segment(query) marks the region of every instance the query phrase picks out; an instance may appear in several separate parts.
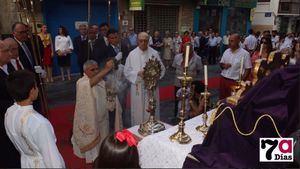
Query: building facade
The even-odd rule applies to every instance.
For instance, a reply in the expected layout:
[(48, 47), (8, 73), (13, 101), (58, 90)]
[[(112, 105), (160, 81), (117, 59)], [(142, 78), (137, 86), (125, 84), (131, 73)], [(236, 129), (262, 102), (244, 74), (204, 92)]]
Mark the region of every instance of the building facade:
[(258, 0), (257, 4), (257, 8), (255, 10), (254, 18), (252, 23), (252, 27), (257, 31), (272, 30), (276, 30), (280, 32), (286, 33), (287, 32), (300, 32), (300, 1), (298, 0)]
[(149, 30), (152, 32), (156, 30), (163, 32), (166, 30), (173, 32), (177, 31), (181, 33), (185, 31), (195, 31), (206, 30), (211, 27), (214, 31), (219, 32), (223, 35), (227, 31), (245, 34), (251, 26), (250, 15), (251, 17), (251, 9), (255, 7), (256, 3), (256, 0), (135, 0), (138, 1), (143, 2), (144, 7), (139, 11), (131, 11), (130, 7), (132, 0), (126, 1), (119, 1), (120, 5), (120, 25), (121, 31), (127, 31), (132, 26), (136, 32)]

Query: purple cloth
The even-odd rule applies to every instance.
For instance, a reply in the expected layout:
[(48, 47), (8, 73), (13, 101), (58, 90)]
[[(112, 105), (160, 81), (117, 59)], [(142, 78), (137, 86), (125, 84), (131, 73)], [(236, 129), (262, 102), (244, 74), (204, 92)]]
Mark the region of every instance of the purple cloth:
[[(275, 121), (280, 133), (283, 137), (287, 137), (293, 132), (300, 128), (300, 103), (300, 92), (300, 66), (296, 65), (273, 71), (270, 75), (264, 78), (246, 94), (239, 104), (233, 109), (236, 117), (237, 124), (241, 131), (247, 133), (253, 128), (256, 120), (263, 114), (269, 114)], [(259, 163), (259, 137), (278, 137), (270, 120), (265, 118), (260, 121), (254, 134), (250, 136), (242, 136), (235, 129), (230, 112), (226, 111), (219, 119), (217, 119), (211, 127), (202, 145), (195, 145), (192, 149), (191, 155), (193, 155), (198, 161), (191, 159), (187, 157), (183, 166), (185, 168), (247, 168), (286, 168), (289, 163)]]

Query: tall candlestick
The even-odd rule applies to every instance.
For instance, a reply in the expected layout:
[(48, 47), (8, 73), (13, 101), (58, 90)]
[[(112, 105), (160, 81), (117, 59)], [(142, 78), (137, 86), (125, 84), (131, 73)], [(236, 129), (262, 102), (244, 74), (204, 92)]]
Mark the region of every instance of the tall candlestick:
[(244, 60), (244, 57), (241, 58), (240, 72), (240, 80), (242, 80), (243, 70), (243, 66), (244, 62), (243, 64)]
[(261, 44), (260, 48), (259, 57), (263, 56), (262, 55), (263, 48), (263, 44)]
[(208, 80), (207, 77), (208, 79), (207, 74), (208, 76), (207, 71), (207, 65), (204, 65), (204, 83), (206, 87), (208, 84)]
[(185, 62), (184, 66), (185, 68), (188, 67), (189, 55), (190, 51), (190, 47), (188, 44), (186, 47), (185, 58)]

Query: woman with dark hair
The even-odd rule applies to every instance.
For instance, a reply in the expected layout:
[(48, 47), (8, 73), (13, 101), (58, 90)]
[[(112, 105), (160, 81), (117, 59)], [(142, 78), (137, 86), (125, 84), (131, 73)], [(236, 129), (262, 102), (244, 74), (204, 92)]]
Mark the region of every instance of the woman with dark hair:
[[(251, 71), (252, 73), (248, 76), (248, 80), (252, 80), (253, 78), (253, 72), (255, 68), (255, 66), (257, 61), (262, 59), (267, 60), (269, 55), (272, 51), (273, 50), (273, 46), (272, 43), (271, 38), (267, 37), (262, 37), (260, 41), (260, 44), (258, 44), (254, 52), (251, 57), (251, 62), (253, 66)], [(259, 62), (257, 63), (258, 65), (259, 63)]]
[(126, 129), (124, 129), (124, 130), (120, 132), (116, 132), (115, 134), (111, 134), (105, 138), (101, 145), (100, 152), (98, 159), (96, 162), (95, 167), (98, 168), (140, 168), (139, 163), (139, 157), (137, 147), (137, 141), (131, 132)]
[(289, 65), (295, 65), (297, 63), (297, 59), (299, 62), (300, 58), (300, 41), (299, 41), (295, 42), (295, 43), (293, 47), (289, 63)]
[(269, 55), (272, 51), (273, 47), (272, 48), (272, 43), (271, 38), (267, 37), (262, 37), (260, 41), (260, 43), (261, 44), (257, 45), (256, 49), (252, 55), (251, 58), (252, 65), (254, 65), (255, 61), (258, 59), (267, 59)]
[(57, 36), (55, 38), (55, 52), (57, 53), (58, 57), (58, 64), (60, 68), (61, 73), (61, 77), (63, 81), (65, 80), (64, 75), (64, 69), (65, 67), (67, 72), (68, 78), (68, 80), (71, 80), (70, 71), (70, 57), (73, 49), (73, 44), (68, 32), (65, 27), (61, 26), (60, 25)]

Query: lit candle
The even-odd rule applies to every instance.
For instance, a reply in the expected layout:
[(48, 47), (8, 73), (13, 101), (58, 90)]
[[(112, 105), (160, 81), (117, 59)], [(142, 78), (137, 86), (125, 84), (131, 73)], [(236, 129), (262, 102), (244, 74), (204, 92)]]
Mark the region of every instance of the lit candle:
[(185, 58), (185, 62), (184, 66), (185, 68), (188, 67), (189, 55), (190, 51), (190, 47), (188, 44), (186, 47)]
[[(241, 77), (240, 78), (242, 78), (243, 68), (244, 57), (242, 57), (241, 60), (240, 71), (240, 75)], [(243, 79), (239, 79), (241, 80)]]
[(260, 49), (259, 55), (261, 58), (263, 49), (263, 44), (261, 44)]
[(207, 76), (208, 75), (207, 72), (207, 65), (204, 65), (204, 85), (207, 86), (208, 85), (208, 81)]

